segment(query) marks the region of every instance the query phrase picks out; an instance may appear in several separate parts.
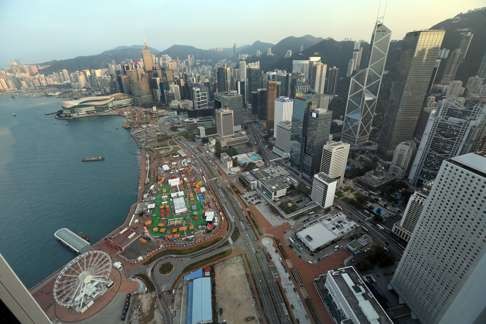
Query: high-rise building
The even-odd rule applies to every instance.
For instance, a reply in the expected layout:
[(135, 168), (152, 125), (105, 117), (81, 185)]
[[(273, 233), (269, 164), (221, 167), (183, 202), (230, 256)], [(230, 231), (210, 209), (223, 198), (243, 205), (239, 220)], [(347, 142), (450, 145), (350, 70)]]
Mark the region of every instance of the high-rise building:
[(325, 173), (321, 172), (315, 174), (313, 178), (311, 197), (312, 200), (324, 208), (328, 208), (332, 206), (334, 201), (334, 198), (337, 186), (338, 179), (329, 177)]
[(472, 152), (443, 162), (436, 179), (423, 207), (421, 214), (391, 282), (392, 286), (399, 296), (410, 308), (413, 314), (423, 323), (484, 323), (486, 319), (486, 304), (484, 300), (486, 269), (486, 201), (485, 197), (486, 177), (486, 157)]
[(458, 80), (453, 80), (448, 83), (446, 93), (446, 97), (459, 97), (463, 95), (465, 90), (462, 81)]
[(384, 119), (387, 126), (383, 128), (379, 148), (380, 152), (386, 157), (390, 157), (395, 147), (401, 142), (413, 139), (418, 120), (421, 113), (424, 102), (432, 75), (436, 66), (436, 61), (439, 57), (440, 49), (445, 33), (443, 30), (427, 30), (408, 33), (403, 40), (402, 53), (399, 64), (399, 73), (392, 82), (392, 88)]
[(335, 323), (348, 324), (392, 324), (393, 322), (373, 294), (354, 267), (350, 266), (338, 269), (330, 270), (325, 274), (322, 274), (313, 280), (321, 299), (328, 307)]
[(267, 111), (266, 107), (267, 101), (267, 89), (265, 88), (261, 88), (251, 92), (251, 105), (252, 113), (256, 115), (257, 115), (258, 119), (263, 120), (267, 119), (266, 118)]
[(314, 92), (320, 94), (324, 94), (325, 92), (325, 85), (326, 79), (327, 65), (323, 63), (319, 62), (312, 64), (312, 76), (313, 78), (312, 83)]
[(480, 76), (471, 76), (473, 77), (469, 77), (467, 81), (466, 86), (467, 97), (477, 97), (481, 95), (481, 91), (483, 84), (484, 79), (479, 77)]
[(249, 94), (253, 91), (257, 91), (259, 89), (263, 88), (263, 80), (262, 73), (260, 68), (255, 66), (251, 67), (249, 62), (247, 70), (247, 83), (248, 83), (247, 87)]
[(354, 73), (360, 69), (363, 50), (361, 46), (361, 42), (357, 40), (354, 44), (353, 54), (348, 63), (346, 76), (349, 77), (353, 75)]
[(144, 47), (142, 50), (142, 56), (144, 68), (145, 72), (149, 72), (153, 70), (154, 66), (154, 63), (152, 54), (149, 49), (147, 43), (146, 44), (145, 42)]
[(329, 68), (326, 75), (327, 75), (327, 80), (325, 83), (325, 93), (331, 95), (335, 95), (337, 90), (337, 86), (339, 78), (339, 70), (340, 69), (335, 66)]
[(410, 197), (407, 204), (406, 208), (400, 221), (394, 224), (392, 231), (393, 233), (405, 241), (409, 241), (423, 208), (427, 195), (426, 191), (415, 191)]
[(288, 98), (289, 97), (282, 97), (282, 96), (277, 98), (274, 102), (275, 111), (274, 118), (274, 136), (276, 139), (277, 133), (277, 124), (283, 121), (290, 121), (292, 120), (293, 108), (293, 100)]
[(392, 162), (389, 168), (389, 173), (393, 176), (397, 178), (401, 179), (406, 176), (407, 172), (409, 168), (415, 153), (417, 146), (414, 141), (406, 141), (398, 144), (394, 151), (393, 156)]
[(204, 91), (200, 88), (195, 87), (194, 89), (193, 87), (193, 109), (196, 110), (201, 110), (208, 109), (208, 92)]
[(289, 156), (290, 154), (291, 127), (291, 121), (282, 121), (277, 124), (276, 129), (276, 138), (274, 147), (273, 151), (277, 154), (281, 156)]
[(267, 84), (267, 102), (266, 107), (267, 111), (266, 116), (266, 127), (269, 129), (274, 126), (275, 112), (275, 100), (277, 97), (278, 91), (278, 87), (279, 85), (277, 81), (268, 81)]
[(344, 176), (348, 158), (350, 147), (349, 143), (337, 142), (330, 140), (324, 145), (322, 149), (322, 153), (320, 165), (320, 171), (323, 172), (330, 177), (338, 180), (338, 187), (342, 186), (344, 180)]
[(215, 117), (217, 134), (221, 137), (223, 137), (232, 136), (234, 132), (234, 117), (233, 110), (225, 108), (221, 109), (216, 110)]
[(460, 39), (459, 46), (451, 52), (446, 62), (446, 63), (441, 81), (442, 84), (447, 84), (455, 79), (458, 69), (465, 59), (469, 49), (474, 34), (469, 31), (461, 31), (460, 34)]
[(368, 67), (360, 70), (351, 78), (341, 138), (344, 141), (353, 145), (359, 145), (369, 141), (372, 128), (373, 119), (379, 95), (391, 37), (391, 30), (381, 23), (377, 22), (374, 29), (371, 41), (371, 52)]
[(431, 113), (409, 174), (409, 181), (416, 185), (433, 180), (438, 172), (443, 160), (462, 154), (471, 152), (472, 148), (479, 139), (481, 135), (482, 124), (486, 123), (486, 103), (483, 103), (478, 100), (470, 100), (464, 101), (464, 98), (449, 98), (442, 100), (437, 111)]
[(300, 154), (301, 162), (301, 170), (310, 177), (319, 171), (322, 153), (322, 149), (324, 145), (329, 138), (332, 119), (332, 112), (324, 108), (308, 108), (304, 116), (302, 135), (301, 148), (302, 153)]
[(23, 284), (3, 256), (0, 253), (0, 306), (2, 323), (16, 323), (15, 319), (22, 324), (50, 324), (51, 322), (41, 307)]
[(486, 79), (486, 53), (484, 53), (479, 67), (478, 70), (477, 75), (481, 78)]
[(296, 73), (300, 73), (303, 74), (305, 80), (308, 81), (309, 79), (309, 70), (310, 64), (309, 60), (293, 60), (292, 63), (292, 74)]
[(217, 68), (217, 84), (216, 88), (218, 93), (225, 92), (229, 91), (231, 88), (231, 69), (229, 66), (225, 65)]

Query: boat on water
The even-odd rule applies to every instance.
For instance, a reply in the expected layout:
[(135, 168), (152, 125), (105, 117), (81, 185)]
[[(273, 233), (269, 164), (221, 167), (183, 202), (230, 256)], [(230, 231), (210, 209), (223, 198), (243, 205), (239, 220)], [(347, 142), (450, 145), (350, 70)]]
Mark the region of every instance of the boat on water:
[(12, 113), (12, 116), (15, 117), (16, 117), (16, 113)]
[(84, 158), (80, 161), (83, 162), (91, 162), (100, 161), (104, 161), (104, 157), (102, 156), (89, 156)]

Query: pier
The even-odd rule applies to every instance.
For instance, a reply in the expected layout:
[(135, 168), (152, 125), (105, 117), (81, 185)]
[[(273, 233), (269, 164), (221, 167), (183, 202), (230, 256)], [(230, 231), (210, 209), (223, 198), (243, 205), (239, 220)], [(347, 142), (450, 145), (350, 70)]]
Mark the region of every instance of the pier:
[(78, 235), (67, 228), (61, 228), (54, 233), (54, 237), (60, 241), (65, 245), (70, 248), (77, 253), (82, 253), (90, 247), (90, 243)]

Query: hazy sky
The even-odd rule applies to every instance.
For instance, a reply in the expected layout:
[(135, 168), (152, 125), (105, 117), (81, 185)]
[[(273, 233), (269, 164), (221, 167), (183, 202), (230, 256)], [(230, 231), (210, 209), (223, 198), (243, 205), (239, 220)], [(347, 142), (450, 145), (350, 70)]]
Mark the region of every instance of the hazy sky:
[[(185, 0), (138, 0), (0, 0), (0, 66), (4, 66), (10, 59), (19, 59), (25, 63), (41, 62), (47, 60), (94, 54), (121, 45), (142, 44), (145, 38), (149, 45), (162, 50), (173, 44), (187, 44), (202, 48), (231, 47), (234, 42), (240, 45), (251, 43), (256, 40), (275, 42), (286, 36), (310, 34), (322, 37), (330, 37), (340, 40), (345, 38), (369, 40), (371, 32), (379, 7), (384, 8), (384, 0), (246, 0), (211, 0), (207, 1)], [(392, 29), (394, 39), (402, 38), (407, 31), (426, 28), (446, 18), (453, 17), (458, 13), (486, 5), (486, 0), (388, 0), (384, 22)]]

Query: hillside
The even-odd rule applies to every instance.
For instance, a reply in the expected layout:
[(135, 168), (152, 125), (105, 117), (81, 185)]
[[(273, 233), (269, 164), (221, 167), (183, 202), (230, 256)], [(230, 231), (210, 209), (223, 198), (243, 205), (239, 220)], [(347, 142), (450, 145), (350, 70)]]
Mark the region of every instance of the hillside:
[(299, 53), (302, 46), (304, 50), (320, 42), (322, 38), (311, 36), (313, 35), (305, 35), (301, 37), (290, 36), (285, 38), (281, 40), (272, 47), (273, 54), (277, 55), (282, 56), (290, 49), (295, 54)]
[(238, 48), (237, 47), (237, 52), (239, 53), (252, 55), (256, 55), (257, 50), (261, 50), (261, 53), (265, 54), (268, 48), (270, 48), (275, 45), (274, 44), (266, 42), (259, 41), (255, 41), (253, 44), (249, 45), (245, 45)]
[[(134, 45), (130, 46), (122, 46), (109, 50), (103, 52), (97, 55), (83, 56), (62, 60), (56, 60), (42, 63), (39, 65), (46, 67), (42, 69), (42, 73), (49, 73), (65, 69), (72, 71), (84, 69), (104, 67), (113, 61), (118, 62), (133, 59), (139, 59), (141, 56), (142, 45)], [(153, 53), (159, 53), (158, 49), (150, 48)]]
[(433, 26), (434, 29), (442, 29), (446, 30), (446, 36), (443, 45), (444, 48), (453, 49), (457, 47), (459, 42), (459, 30), (463, 29), (467, 29), (473, 32), (474, 34), (465, 62), (459, 69), (457, 74), (457, 78), (464, 81), (470, 76), (476, 74), (482, 57), (486, 52), (486, 7), (462, 13), (452, 18), (443, 21)]

